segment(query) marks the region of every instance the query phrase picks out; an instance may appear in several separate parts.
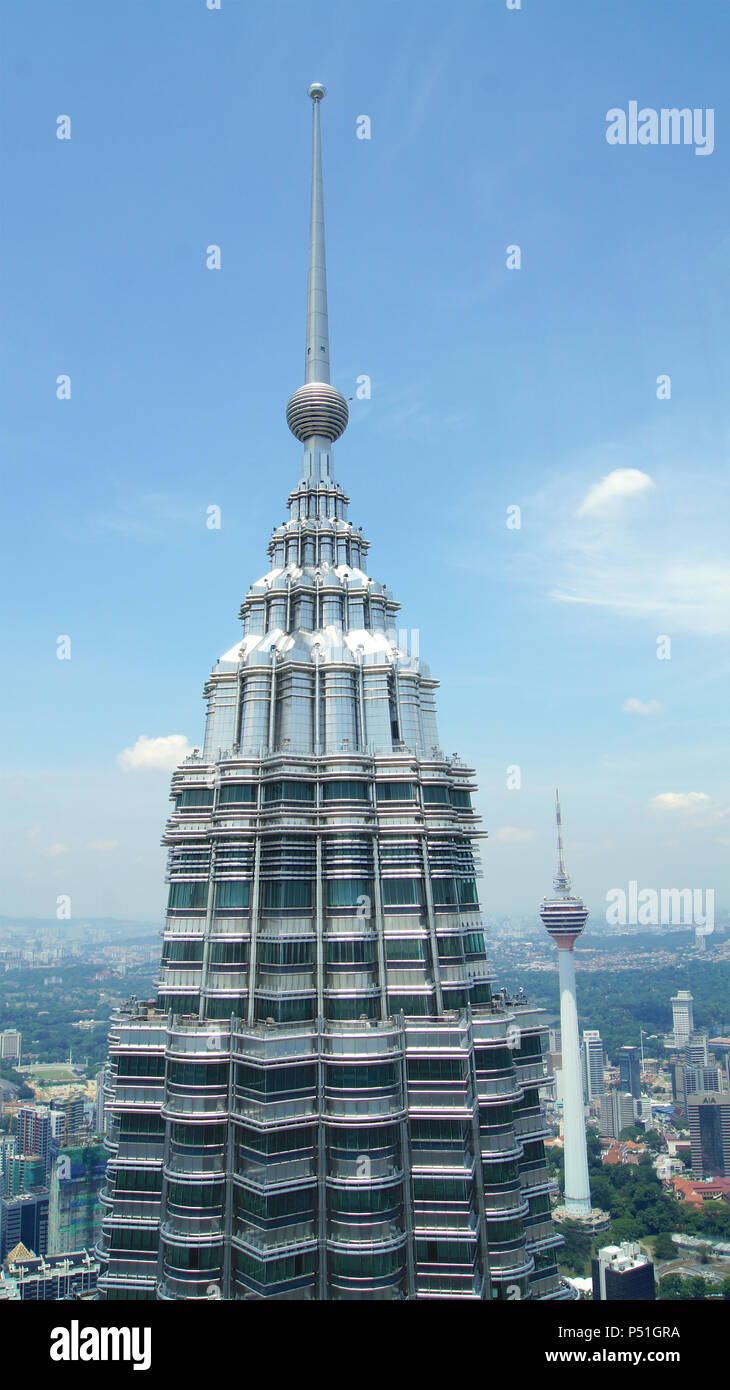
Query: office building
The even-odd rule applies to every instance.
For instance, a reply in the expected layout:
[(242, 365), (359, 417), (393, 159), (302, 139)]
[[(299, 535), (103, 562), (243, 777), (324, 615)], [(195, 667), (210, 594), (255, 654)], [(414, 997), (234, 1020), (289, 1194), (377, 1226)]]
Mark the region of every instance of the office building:
[(435, 706), (436, 680), (395, 628), (398, 605), (390, 590), (367, 574), (369, 541), (348, 519), (348, 499), (334, 475), (333, 446), (348, 424), (348, 403), (330, 383), (320, 131), (321, 85), (313, 84), (313, 150), (305, 382), (288, 401), (287, 422), (303, 449), (301, 476), (288, 497), (288, 519), (272, 532), (267, 573), (252, 586), (241, 607), (244, 635), (219, 661), (206, 685), (207, 723), (204, 743), (172, 775), (173, 809), (166, 833), (170, 888), (157, 1000), (127, 1004), (112, 1017), (106, 1090), (108, 1173), (103, 1191), (100, 1291), (107, 1299), (226, 1300), (553, 1299), (569, 1295), (555, 1268), (560, 1238), (552, 1224), (539, 1089), (544, 1080), (544, 1015), (519, 996), (493, 995), (478, 899), (473, 770), (439, 748)]
[(6, 1195), (0, 1198), (0, 1261), (4, 1260), (8, 1252), (21, 1242), (28, 1248), (42, 1254), (47, 1253), (49, 1196), (47, 1187), (35, 1192), (23, 1192), (16, 1195)]
[(729, 1093), (703, 1092), (692, 1092), (687, 1095), (687, 1108), (690, 1130), (692, 1174), (694, 1178), (730, 1178), (730, 1097)]
[(582, 1070), (584, 1095), (585, 1101), (589, 1104), (604, 1092), (604, 1051), (600, 1033), (596, 1030), (584, 1030), (582, 1040)]
[(650, 1301), (656, 1298), (653, 1262), (643, 1255), (639, 1244), (624, 1241), (618, 1246), (604, 1246), (592, 1260), (592, 1284), (594, 1301)]
[(636, 1101), (641, 1097), (641, 1052), (638, 1046), (627, 1045), (620, 1048), (618, 1053), (620, 1084), (621, 1091), (630, 1093)]
[(6, 1029), (0, 1033), (0, 1062), (13, 1067), (20, 1062), (22, 1047), (22, 1037), (20, 1032), (14, 1029)]
[(618, 1138), (625, 1129), (633, 1127), (635, 1123), (635, 1114), (633, 1097), (628, 1093), (622, 1092), (615, 1087), (599, 1096), (599, 1133), (605, 1137)]
[(21, 1243), (9, 1253), (0, 1269), (0, 1299), (11, 1299), (21, 1301), (51, 1301), (94, 1300), (99, 1270), (98, 1260), (94, 1254), (84, 1249), (38, 1257)]
[(689, 1043), (694, 1032), (693, 995), (688, 990), (679, 990), (675, 996), (671, 998), (671, 1002), (673, 1021), (673, 1034), (676, 1046), (680, 1047)]

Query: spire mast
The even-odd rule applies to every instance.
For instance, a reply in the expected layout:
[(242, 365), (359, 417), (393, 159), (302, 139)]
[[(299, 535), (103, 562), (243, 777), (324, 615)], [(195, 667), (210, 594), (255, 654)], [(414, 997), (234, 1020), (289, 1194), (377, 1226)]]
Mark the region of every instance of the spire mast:
[(553, 881), (554, 888), (559, 892), (568, 893), (571, 885), (565, 866), (562, 838), (562, 829), (561, 812), (558, 789), (556, 787), (556, 815), (558, 858), (558, 865), (557, 872)]
[(330, 382), (329, 343), (322, 163), (320, 114), (320, 104), (327, 92), (322, 83), (312, 83), (307, 91), (313, 103), (312, 148), (312, 168), (307, 303), (305, 366), (305, 381)]
[(305, 360), (305, 384), (292, 395), (287, 406), (287, 422), (291, 431), (305, 446), (304, 477), (316, 482), (331, 480), (331, 446), (343, 433), (348, 421), (347, 403), (341, 393), (331, 386), (326, 271), (320, 115), (320, 104), (326, 93), (324, 84), (315, 82), (309, 86), (308, 93), (313, 102), (312, 157)]

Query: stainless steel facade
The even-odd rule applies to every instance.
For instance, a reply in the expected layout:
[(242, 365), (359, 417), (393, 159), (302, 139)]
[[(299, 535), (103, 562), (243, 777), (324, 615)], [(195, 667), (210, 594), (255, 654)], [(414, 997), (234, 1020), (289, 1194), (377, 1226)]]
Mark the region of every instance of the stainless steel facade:
[(524, 1001), (493, 995), (476, 887), (478, 820), (472, 808), (473, 770), (439, 748), (434, 699), (437, 684), (417, 653), (399, 647), (394, 596), (367, 574), (368, 541), (347, 517), (348, 500), (332, 472), (332, 444), (347, 425), (347, 403), (330, 384), (319, 109), (324, 89), (314, 83), (313, 167), (305, 383), (289, 401), (289, 427), (304, 446), (302, 477), (288, 498), (289, 518), (272, 533), (268, 572), (252, 586), (242, 605), (243, 637), (217, 664), (205, 687), (208, 708), (205, 743), (174, 773), (167, 831), (170, 889), (157, 1003), (130, 1002), (112, 1021), (106, 1095), (108, 1166), (99, 1286), (106, 1299), (293, 1299), (552, 1298), (570, 1296), (558, 1277), (539, 1090), (545, 1079), (543, 1016)]

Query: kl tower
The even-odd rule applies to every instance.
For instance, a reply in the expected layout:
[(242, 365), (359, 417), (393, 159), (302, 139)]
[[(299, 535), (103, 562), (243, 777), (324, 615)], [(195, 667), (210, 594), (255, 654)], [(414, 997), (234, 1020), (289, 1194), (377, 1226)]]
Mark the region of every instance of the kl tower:
[(565, 870), (559, 796), (556, 790), (556, 810), (558, 853), (558, 868), (553, 880), (554, 896), (543, 900), (540, 910), (541, 921), (558, 948), (562, 1055), (565, 1181), (564, 1204), (554, 1211), (555, 1220), (577, 1220), (596, 1231), (610, 1224), (607, 1214), (592, 1207), (588, 1168), (583, 1091), (581, 1076), (574, 953), (574, 945), (584, 929), (589, 913), (582, 900), (571, 893), (571, 881)]

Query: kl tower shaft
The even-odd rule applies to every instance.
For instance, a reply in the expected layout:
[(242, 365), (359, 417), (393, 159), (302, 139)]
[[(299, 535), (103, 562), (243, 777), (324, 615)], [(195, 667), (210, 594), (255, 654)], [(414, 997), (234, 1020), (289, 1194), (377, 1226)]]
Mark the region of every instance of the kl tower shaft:
[(564, 1115), (565, 1202), (566, 1214), (573, 1216), (590, 1216), (591, 1205), (580, 1059), (574, 959), (572, 947), (559, 948), (559, 967)]

